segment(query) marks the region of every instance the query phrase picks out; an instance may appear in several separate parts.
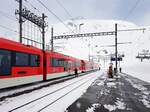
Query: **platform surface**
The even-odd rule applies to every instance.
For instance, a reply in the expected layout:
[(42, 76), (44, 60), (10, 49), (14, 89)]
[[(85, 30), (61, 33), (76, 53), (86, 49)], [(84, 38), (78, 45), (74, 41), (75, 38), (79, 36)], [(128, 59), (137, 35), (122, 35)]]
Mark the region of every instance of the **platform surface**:
[(120, 73), (119, 76), (112, 79), (105, 76), (105, 74), (97, 79), (87, 90), (82, 96), (71, 105), (67, 108), (67, 112), (150, 112), (150, 83), (142, 81), (142, 80), (135, 78), (127, 74)]

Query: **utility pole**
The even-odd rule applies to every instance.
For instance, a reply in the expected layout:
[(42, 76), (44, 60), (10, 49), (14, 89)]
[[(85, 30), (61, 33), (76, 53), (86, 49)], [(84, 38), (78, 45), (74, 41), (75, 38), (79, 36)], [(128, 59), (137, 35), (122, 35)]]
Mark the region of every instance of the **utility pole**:
[(20, 43), (22, 43), (22, 22), (23, 24), (22, 15), (22, 0), (19, 0), (19, 31)]
[(116, 70), (115, 73), (119, 72), (118, 71), (118, 65), (117, 67), (118, 61), (117, 63), (118, 59), (118, 55), (117, 57), (118, 53), (117, 48), (117, 24), (115, 24), (115, 66)]
[(47, 68), (46, 65), (47, 67), (46, 63), (47, 65), (46, 60), (45, 47), (45, 29), (46, 25), (45, 20), (46, 17), (44, 13), (42, 13), (42, 22), (43, 20), (42, 25), (42, 43), (43, 57), (43, 80), (46, 80), (46, 76), (47, 72), (46, 73), (47, 70)]
[(42, 28), (42, 48), (44, 52), (45, 50), (45, 28), (46, 26), (44, 20), (45, 22), (46, 15), (45, 17), (44, 13), (42, 13), (42, 19), (43, 23)]
[(51, 51), (53, 52), (54, 51), (54, 47), (53, 38), (53, 26), (51, 29)]

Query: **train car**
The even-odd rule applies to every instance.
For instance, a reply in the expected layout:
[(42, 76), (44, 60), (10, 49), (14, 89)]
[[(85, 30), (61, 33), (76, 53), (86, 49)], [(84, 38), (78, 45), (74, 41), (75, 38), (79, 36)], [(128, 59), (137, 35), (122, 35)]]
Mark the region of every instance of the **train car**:
[(75, 71), (77, 68), (77, 72), (80, 73), (81, 71), (80, 67), (81, 65), (80, 60), (70, 56), (65, 55), (60, 53), (54, 52), (46, 52), (46, 58), (47, 66), (46, 64), (47, 68), (46, 66), (47, 71), (46, 80), (56, 78), (58, 78), (70, 75), (76, 74)]
[(44, 51), (44, 52), (40, 49), (34, 47), (21, 44), (18, 42), (11, 41), (3, 38), (0, 38), (0, 89), (5, 88), (21, 85), (32, 83), (39, 81), (44, 81), (46, 80), (59, 78), (70, 75), (78, 75), (78, 73), (84, 72), (92, 70), (96, 68), (93, 63), (83, 60), (82, 60), (56, 52)]
[(57, 78), (62, 77), (69, 75), (68, 70), (68, 63), (69, 59), (68, 56), (66, 56), (62, 54), (55, 52), (46, 52), (46, 64), (47, 62), (46, 66), (47, 74), (46, 72), (47, 76), (46, 74), (46, 80), (49, 79)]
[(43, 80), (43, 66), (42, 68), (43, 60), (43, 56), (42, 51), (36, 48), (29, 46), (23, 45), (17, 42), (12, 41), (2, 38), (0, 38), (0, 89), (3, 88), (9, 87), (16, 86), (20, 85), (34, 82)]
[(99, 69), (99, 65), (97, 63), (91, 62), (85, 60), (81, 60), (82, 67), (82, 71), (85, 72), (93, 70), (98, 70)]
[(81, 73), (82, 69), (81, 71), (81, 60), (73, 57), (69, 57), (70, 67), (71, 70), (73, 74), (76, 74)]

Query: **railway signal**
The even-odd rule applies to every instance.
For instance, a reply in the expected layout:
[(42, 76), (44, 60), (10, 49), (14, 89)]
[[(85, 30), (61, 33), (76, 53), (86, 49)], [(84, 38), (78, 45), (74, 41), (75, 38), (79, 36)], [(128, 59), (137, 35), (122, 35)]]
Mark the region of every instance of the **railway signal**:
[[(112, 57), (111, 56), (111, 61), (116, 61), (116, 58)], [(122, 57), (118, 57), (117, 60), (118, 61), (122, 61)]]

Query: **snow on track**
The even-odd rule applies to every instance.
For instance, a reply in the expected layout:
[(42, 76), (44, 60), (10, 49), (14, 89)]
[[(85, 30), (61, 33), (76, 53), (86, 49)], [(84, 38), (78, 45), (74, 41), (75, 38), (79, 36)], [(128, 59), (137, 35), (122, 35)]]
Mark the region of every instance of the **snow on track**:
[[(78, 98), (82, 95), (91, 84), (91, 83), (99, 77), (99, 76), (103, 73), (98, 71), (98, 72), (91, 73), (87, 75), (83, 76), (73, 79), (66, 81), (62, 83), (56, 84), (52, 86), (44, 88), (40, 90), (31, 92), (32, 93), (22, 95), (14, 98), (10, 98), (5, 101), (1, 102), (0, 109), (1, 110), (3, 110), (3, 112), (6, 112), (14, 109), (15, 108), (39, 98), (45, 95), (47, 95), (46, 97), (44, 97), (36, 101), (15, 110), (13, 111), (16, 112), (36, 112), (40, 110), (46, 112), (61, 112), (63, 111)], [(59, 88), (63, 88), (65, 85), (65, 89), (61, 89)], [(56, 91), (59, 89), (61, 90), (60, 91)], [(76, 83), (72, 84), (74, 83), (72, 82), (78, 82)], [(49, 93), (53, 93), (49, 95), (48, 95)], [(77, 87), (80, 86), (79, 88)], [(79, 80), (81, 81), (78, 81)], [(70, 86), (67, 86), (68, 85)], [(57, 92), (54, 92), (55, 91)], [(44, 108), (45, 107), (47, 108)]]
[[(61, 78), (56, 80), (52, 80), (44, 82), (39, 82), (28, 85), (20, 86), (15, 88), (3, 90), (0, 91), (0, 100), (4, 100), (2, 99), (10, 97), (12, 96), (16, 96), (16, 94), (22, 94), (26, 92), (27, 90), (27, 92), (42, 88), (47, 86), (55, 84), (61, 82), (65, 80), (68, 80), (75, 77), (71, 75), (71, 76)], [(79, 75), (83, 75), (86, 73), (82, 73)]]

